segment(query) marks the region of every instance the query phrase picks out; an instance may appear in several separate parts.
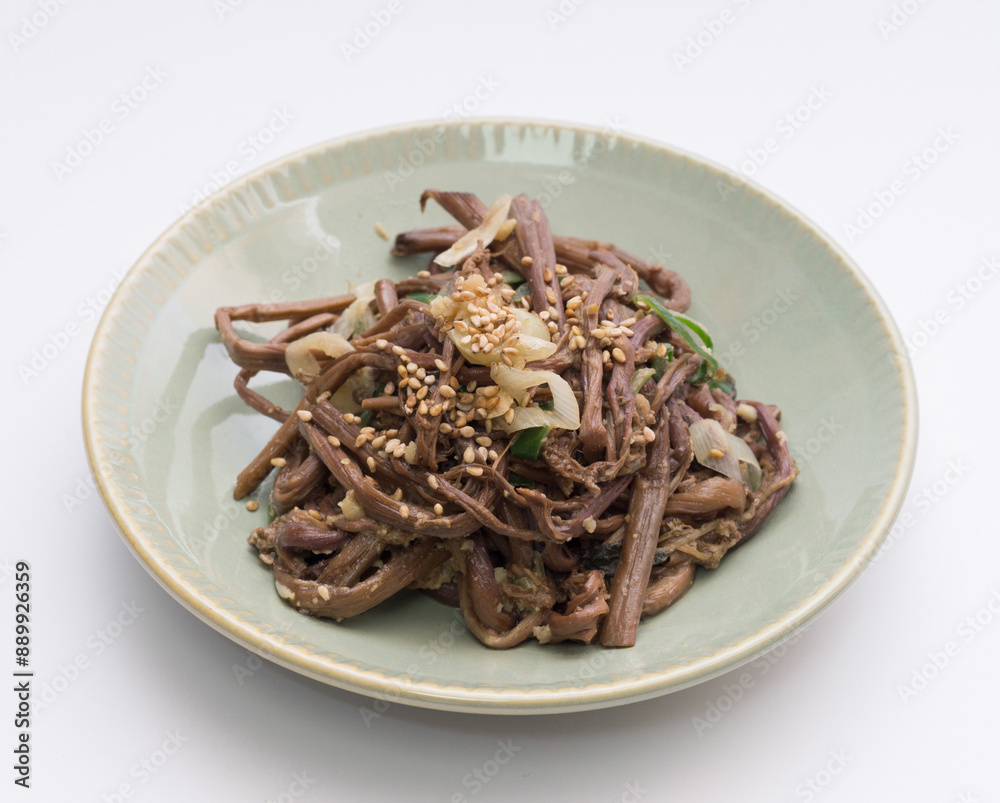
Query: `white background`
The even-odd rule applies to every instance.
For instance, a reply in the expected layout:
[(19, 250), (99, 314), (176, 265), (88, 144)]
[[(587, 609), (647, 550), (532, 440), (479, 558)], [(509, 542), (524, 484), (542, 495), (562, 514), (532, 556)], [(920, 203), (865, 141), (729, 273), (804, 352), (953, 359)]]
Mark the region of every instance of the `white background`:
[[(13, 562), (29, 560), (33, 575), (33, 654), (36, 691), (50, 689), (32, 718), (33, 772), (30, 792), (12, 786), (14, 693), (0, 693), (3, 728), (0, 797), (5, 799), (175, 801), (494, 800), (989, 801), (1000, 800), (997, 723), (1000, 611), (1000, 537), (995, 520), (997, 359), (998, 235), (1000, 6), (987, 0), (812, 0), (702, 0), (684, 3), (399, 1), (387, 25), (354, 54), (343, 49), (387, 2), (90, 2), (8, 1), (0, 14), (0, 267), (3, 277), (4, 521), (0, 597), (3, 644), (12, 644)], [(79, 415), (82, 370), (102, 295), (219, 170), (236, 161), (240, 173), (314, 142), (376, 126), (455, 115), (545, 118), (608, 125), (681, 147), (743, 171), (815, 220), (851, 253), (882, 294), (911, 346), (920, 395), (921, 446), (910, 492), (888, 550), (792, 647), (726, 676), (650, 702), (597, 712), (541, 717), (481, 717), (382, 705), (256, 661), (174, 602), (130, 554), (90, 489)], [(114, 128), (69, 172), (56, 167), (106, 116)], [(291, 118), (260, 152), (249, 142), (273, 121), (276, 109)], [(58, 355), (34, 375), (24, 369), (47, 343), (59, 344)], [(148, 90), (133, 110), (118, 101), (146, 77)], [(879, 202), (894, 201), (867, 227), (859, 209)], [(486, 783), (500, 741), (514, 754)], [(4, 646), (0, 664), (13, 667), (12, 647)]]

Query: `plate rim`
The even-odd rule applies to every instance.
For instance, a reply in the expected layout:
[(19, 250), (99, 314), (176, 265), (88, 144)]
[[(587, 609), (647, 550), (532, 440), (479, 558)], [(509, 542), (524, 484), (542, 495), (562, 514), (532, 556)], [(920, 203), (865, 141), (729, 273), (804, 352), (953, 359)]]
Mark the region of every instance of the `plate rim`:
[(473, 131), (490, 127), (519, 127), (607, 137), (607, 128), (549, 118), (479, 117), (460, 121), (421, 120), (356, 131), (304, 147), (277, 158), (232, 181), (171, 222), (135, 260), (104, 309), (90, 345), (83, 375), (82, 419), (87, 458), (102, 500), (127, 546), (156, 581), (178, 602), (215, 630), (258, 655), (305, 676), (348, 691), (418, 707), (457, 712), (505, 714), (538, 714), (587, 710), (638, 701), (688, 688), (734, 669), (797, 632), (842, 594), (878, 552), (903, 504), (914, 469), (918, 436), (918, 403), (913, 370), (900, 331), (882, 297), (851, 256), (820, 227), (795, 206), (732, 169), (684, 149), (633, 133), (614, 132), (614, 138), (705, 167), (783, 211), (830, 250), (872, 305), (894, 358), (903, 402), (901, 443), (892, 479), (879, 510), (855, 550), (822, 586), (775, 622), (711, 655), (662, 671), (616, 681), (555, 689), (520, 690), (442, 685), (387, 676), (336, 661), (275, 640), (246, 621), (240, 620), (183, 579), (145, 538), (142, 525), (114, 502), (109, 486), (111, 482), (99, 468), (96, 423), (91, 415), (97, 382), (95, 364), (107, 330), (122, 304), (123, 292), (139, 267), (186, 222), (217, 204), (230, 202), (231, 196), (267, 174), (313, 155), (388, 135), (440, 128)]

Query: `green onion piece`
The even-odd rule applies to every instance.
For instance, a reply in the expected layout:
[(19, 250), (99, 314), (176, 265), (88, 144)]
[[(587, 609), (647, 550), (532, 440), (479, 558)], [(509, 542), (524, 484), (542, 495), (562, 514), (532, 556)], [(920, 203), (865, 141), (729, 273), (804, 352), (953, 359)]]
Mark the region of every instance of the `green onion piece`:
[(530, 294), (530, 286), (526, 281), (518, 287), (511, 301), (511, 305), (519, 304), (520, 299)]
[(510, 484), (515, 487), (535, 488), (535, 482), (511, 471), (508, 477)]
[(427, 292), (419, 291), (407, 295), (406, 298), (415, 300), (426, 304), (430, 304), (430, 296)]
[(631, 380), (631, 387), (633, 395), (638, 393), (650, 378), (655, 376), (656, 369), (649, 367), (636, 370)]
[(360, 422), (362, 427), (370, 426), (372, 421), (374, 417), (374, 411), (370, 409), (364, 409), (360, 415)]
[(537, 460), (543, 443), (550, 429), (547, 425), (527, 428), (521, 431), (511, 447), (512, 456), (528, 460)]
[(502, 281), (506, 284), (513, 288), (515, 288), (522, 284), (526, 281), (525, 277), (519, 273), (515, 271), (507, 269), (507, 270), (502, 271)]
[(668, 364), (674, 360), (674, 350), (672, 345), (666, 343), (667, 349), (667, 353), (663, 356), (655, 356), (652, 361), (652, 366), (655, 370), (654, 379), (659, 382), (665, 372)]
[(701, 384), (713, 378), (719, 368), (719, 364), (712, 352), (713, 342), (710, 336), (701, 324), (685, 315), (669, 310), (656, 299), (648, 295), (642, 294), (634, 297), (633, 303), (641, 301), (647, 305), (702, 358), (702, 363), (697, 374), (690, 380), (690, 384)]
[(710, 381), (708, 386), (712, 389), (719, 389), (734, 399), (736, 398), (736, 389), (735, 382), (731, 376), (727, 374), (722, 378)]

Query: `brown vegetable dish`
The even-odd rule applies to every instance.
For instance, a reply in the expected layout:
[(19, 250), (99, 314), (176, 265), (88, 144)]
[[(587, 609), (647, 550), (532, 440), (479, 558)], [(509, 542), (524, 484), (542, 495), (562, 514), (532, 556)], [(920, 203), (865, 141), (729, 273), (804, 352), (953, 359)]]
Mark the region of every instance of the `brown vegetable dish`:
[[(224, 344), (239, 369), (235, 389), (251, 407), (279, 423), (276, 433), (236, 481), (237, 500), (253, 492), (275, 468), (269, 525), (254, 531), (248, 540), (273, 572), (278, 594), (304, 613), (341, 620), (370, 609), (403, 589), (417, 589), (460, 609), (470, 631), (488, 647), (507, 648), (529, 639), (633, 646), (640, 618), (658, 613), (677, 601), (693, 583), (696, 565), (715, 569), (726, 552), (751, 539), (784, 496), (797, 474), (774, 405), (738, 399), (732, 378), (717, 364), (705, 327), (685, 315), (691, 296), (684, 278), (608, 243), (553, 235), (541, 205), (525, 196), (502, 196), (488, 207), (473, 194), (428, 190), (420, 202), (435, 201), (456, 219), (458, 225), (403, 233), (395, 239), (394, 256), (434, 255), (427, 268), (405, 281), (378, 280), (347, 295), (310, 301), (220, 308), (215, 319)], [(248, 385), (258, 372), (280, 372), (301, 381), (305, 394), (293, 411), (281, 410)], [(266, 343), (250, 342), (233, 328), (240, 321), (287, 321), (289, 326)]]

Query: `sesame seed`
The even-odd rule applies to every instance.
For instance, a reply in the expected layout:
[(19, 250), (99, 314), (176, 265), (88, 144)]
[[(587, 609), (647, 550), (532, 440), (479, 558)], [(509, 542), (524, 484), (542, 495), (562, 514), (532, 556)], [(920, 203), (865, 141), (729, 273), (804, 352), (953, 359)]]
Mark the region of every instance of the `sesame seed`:
[(708, 452), (709, 456), (715, 459), (720, 459), (725, 456), (723, 451), (717, 448), (713, 448)]
[(382, 350), (386, 350), (388, 347), (388, 341), (380, 338), (381, 339), (377, 339), (375, 344), (378, 349)]
[(524, 256), (521, 260), (521, 264), (525, 266), (529, 266), (533, 263), (532, 257), (528, 256)]
[(403, 491), (401, 487), (398, 487), (391, 497), (396, 501), (401, 501), (403, 497)]
[(426, 401), (422, 400), (417, 408), (418, 414), (423, 415), (427, 415), (429, 411)]
[(393, 452), (393, 456), (396, 458), (401, 458), (405, 454), (406, 448), (406, 444), (400, 444)]
[(492, 461), (496, 461), (499, 460), (499, 454), (494, 450), (490, 449), (487, 454), (487, 458)]
[(410, 514), (409, 509), (407, 505), (400, 505), (399, 512), (400, 516), (404, 519), (408, 519)]
[(591, 516), (584, 519), (583, 525), (584, 529), (589, 533), (594, 533), (596, 530), (596, 520)]
[(417, 277), (420, 278), (430, 278), (431, 274), (428, 270), (422, 270), (417, 272)]
[(341, 464), (347, 466), (345, 465), (350, 465), (351, 461), (350, 459), (345, 457), (340, 460)]
[(545, 296), (549, 304), (555, 304), (557, 300), (555, 293), (550, 287), (545, 290)]
[(483, 467), (475, 465), (469, 466), (466, 470), (468, 474), (476, 477), (480, 477), (483, 475), (484, 471)]
[(463, 462), (467, 463), (471, 463), (475, 462), (475, 457), (476, 457), (474, 449), (470, 446), (466, 448), (466, 449), (463, 455)]
[(411, 374), (416, 374), (418, 371), (418, 366), (412, 362), (408, 362), (406, 365), (407, 372)]
[(587, 315), (595, 315), (599, 313), (600, 307), (598, 303), (592, 303), (587, 308)]
[(439, 486), (439, 481), (435, 475), (428, 475), (428, 483), (431, 488), (436, 490)]
[(586, 339), (581, 335), (579, 335), (574, 338), (574, 342), (577, 347), (582, 351), (586, 346)]
[(416, 396), (417, 400), (423, 400), (427, 395), (429, 391), (429, 387), (422, 385), (417, 389)]
[(393, 452), (400, 443), (400, 442), (397, 438), (393, 438), (386, 443), (385, 442), (384, 448), (386, 452)]
[(384, 434), (376, 437), (371, 443), (372, 447), (376, 449), (381, 449), (384, 445), (386, 441), (386, 437)]
[(296, 413), (299, 419), (304, 422), (308, 422), (312, 420), (312, 413), (307, 410), (297, 410)]
[(563, 275), (567, 274), (567, 268), (564, 264), (556, 263), (555, 268), (555, 273), (558, 275)]
[(448, 385), (443, 385), (439, 390), (440, 394), (445, 398), (453, 398), (457, 395), (454, 389)]
[(443, 435), (447, 435), (451, 433), (453, 429), (452, 425), (446, 422), (442, 422), (439, 426), (439, 430)]
[(316, 521), (323, 521), (323, 517), (318, 510), (314, 509), (309, 509), (306, 513)]
[(647, 443), (651, 443), (655, 441), (656, 436), (653, 430), (647, 426), (642, 430), (642, 434), (644, 438)]
[(253, 500), (249, 500), (246, 504), (246, 510), (253, 512), (258, 510), (259, 506), (257, 502)]
[(317, 592), (325, 601), (329, 601), (331, 595), (325, 585), (320, 585), (317, 590)]
[(429, 414), (435, 417), (440, 415), (443, 411), (443, 404), (435, 404), (429, 408)]
[(410, 388), (417, 389), (422, 387), (422, 383), (417, 377), (413, 376), (408, 379), (407, 383)]
[(439, 503), (434, 503), (433, 510), (435, 514), (439, 516), (443, 514), (444, 510), (443, 506)]
[(270, 464), (274, 467), (281, 468), (285, 466), (286, 462), (285, 458), (279, 457), (270, 459)]
[(475, 433), (474, 427), (466, 425), (459, 428), (459, 433), (462, 437), (469, 438), (473, 437)]
[(477, 450), (480, 457), (485, 461), (489, 459), (489, 453), (485, 446), (480, 446)]
[(448, 370), (448, 366), (442, 359), (438, 358), (434, 362), (435, 365), (440, 371), (445, 372)]
[(397, 371), (402, 380), (406, 380), (408, 377), (408, 371), (404, 365), (398, 365)]
[(384, 389), (384, 394), (387, 396), (392, 396), (395, 390), (395, 385), (393, 382), (389, 382)]
[(475, 441), (478, 445), (486, 447), (492, 446), (492, 439), (488, 437), (484, 436), (480, 436), (475, 439)]
[(381, 222), (375, 222), (375, 230), (378, 235), (385, 240), (389, 241), (390, 237), (389, 234)]
[(620, 363), (626, 363), (626, 356), (623, 350), (619, 347), (615, 347), (612, 351), (612, 355), (615, 360)]
[(602, 359), (604, 363), (609, 363), (611, 358), (610, 355), (609, 351), (606, 349), (602, 351)]
[(364, 433), (358, 436), (355, 442), (355, 447), (358, 448), (364, 445), (367, 441), (367, 437)]
[(401, 357), (406, 354), (406, 350), (398, 345), (394, 345), (392, 348), (393, 353)]
[(366, 461), (368, 466), (369, 470), (375, 471), (377, 463), (373, 457), (369, 456)]

